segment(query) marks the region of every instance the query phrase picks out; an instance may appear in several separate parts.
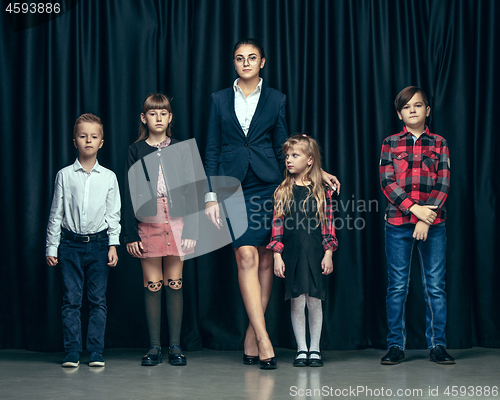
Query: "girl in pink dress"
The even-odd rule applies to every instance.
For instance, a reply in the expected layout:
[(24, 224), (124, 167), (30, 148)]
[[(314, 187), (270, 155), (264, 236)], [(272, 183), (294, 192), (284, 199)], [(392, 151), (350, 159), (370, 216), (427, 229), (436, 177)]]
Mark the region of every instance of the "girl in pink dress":
[[(179, 142), (171, 137), (172, 110), (168, 98), (162, 94), (151, 94), (145, 99), (140, 117), (141, 121), (138, 140), (129, 147), (125, 185), (123, 220), (123, 237), (128, 253), (134, 257), (140, 258), (143, 272), (145, 309), (150, 339), (150, 347), (142, 360), (142, 366), (154, 366), (162, 362), (162, 356), (160, 340), (161, 310), (161, 290), (165, 286), (166, 307), (170, 341), (168, 356), (170, 364), (180, 366), (188, 364), (180, 346), (180, 336), (183, 308), (182, 275), (184, 255), (192, 253), (196, 242), (196, 231), (192, 229), (192, 224), (186, 223), (185, 218), (181, 216), (173, 216), (172, 193), (168, 191), (169, 179), (175, 179), (175, 174), (165, 166), (167, 160), (162, 155), (167, 147)], [(137, 166), (142, 167), (153, 198), (148, 204), (153, 210), (137, 220), (138, 211), (132, 205), (137, 203), (136, 193), (130, 189), (129, 182)], [(196, 195), (186, 197), (196, 201)], [(151, 167), (146, 169), (146, 163)]]

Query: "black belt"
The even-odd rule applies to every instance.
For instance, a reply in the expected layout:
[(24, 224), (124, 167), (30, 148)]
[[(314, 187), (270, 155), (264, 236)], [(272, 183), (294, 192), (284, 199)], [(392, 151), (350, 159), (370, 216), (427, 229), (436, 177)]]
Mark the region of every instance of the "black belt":
[(94, 234), (87, 235), (83, 235), (77, 234), (63, 228), (61, 233), (63, 238), (73, 241), (87, 243), (91, 241), (94, 241), (98, 239), (106, 238), (108, 237), (107, 230), (104, 230)]

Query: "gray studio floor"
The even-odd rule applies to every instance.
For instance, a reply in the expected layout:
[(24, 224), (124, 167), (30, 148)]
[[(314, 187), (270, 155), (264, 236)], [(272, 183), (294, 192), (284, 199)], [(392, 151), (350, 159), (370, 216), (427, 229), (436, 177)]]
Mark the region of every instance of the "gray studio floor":
[(428, 350), (410, 350), (406, 352), (407, 360), (399, 365), (382, 367), (379, 362), (385, 351), (370, 349), (354, 351), (323, 351), (325, 364), (324, 368), (294, 368), (291, 364), (294, 354), (292, 350), (277, 348), (276, 352), (279, 368), (272, 371), (261, 371), (258, 366), (244, 366), (241, 361), (242, 353), (235, 351), (220, 351), (206, 350), (186, 353), (189, 364), (185, 367), (173, 367), (165, 362), (155, 367), (140, 367), (140, 360), (143, 349), (110, 349), (105, 352), (106, 368), (89, 368), (86, 354), (82, 355), (80, 367), (73, 369), (65, 369), (60, 366), (64, 353), (41, 353), (22, 350), (0, 350), (0, 399), (58, 400), (63, 399), (190, 399), (194, 400), (227, 399), (235, 400), (240, 399), (309, 399), (350, 398), (381, 399), (385, 398), (424, 399), (471, 399), (500, 398), (500, 394), (493, 387), (500, 391), (500, 349), (477, 348), (449, 351), (458, 361), (455, 365), (438, 365), (428, 361)]

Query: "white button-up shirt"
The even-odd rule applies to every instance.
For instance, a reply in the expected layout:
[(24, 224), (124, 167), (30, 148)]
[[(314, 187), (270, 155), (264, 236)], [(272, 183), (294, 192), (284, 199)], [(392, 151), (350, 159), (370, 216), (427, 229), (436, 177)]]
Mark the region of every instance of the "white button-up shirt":
[(46, 256), (52, 256), (57, 257), (57, 250), (60, 243), (61, 227), (81, 235), (93, 234), (107, 229), (109, 238), (109, 245), (119, 245), (119, 237), (121, 229), (120, 222), (120, 212), (121, 204), (118, 183), (116, 176), (112, 171), (99, 165), (97, 161), (89, 173), (83, 168), (77, 159), (73, 164), (62, 169), (57, 173), (53, 199), (48, 224), (46, 242)]
[(261, 78), (254, 92), (247, 97), (244, 94), (240, 87), (238, 86), (239, 78), (234, 81), (233, 87), (235, 92), (235, 109), (236, 115), (246, 137), (247, 136), (250, 125), (251, 122), (259, 101), (262, 87), (263, 79)]

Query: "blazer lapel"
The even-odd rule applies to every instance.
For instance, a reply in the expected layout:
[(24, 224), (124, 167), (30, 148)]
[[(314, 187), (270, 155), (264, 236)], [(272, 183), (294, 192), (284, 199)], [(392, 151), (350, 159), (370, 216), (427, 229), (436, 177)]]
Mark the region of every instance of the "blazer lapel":
[(253, 130), (253, 128), (257, 122), (256, 122), (258, 119), (260, 114), (264, 108), (266, 102), (270, 92), (270, 88), (263, 84), (262, 87), (260, 96), (258, 104), (254, 114), (252, 118), (247, 136), (248, 137), (249, 137)]
[(239, 129), (239, 130), (243, 136), (245, 136), (242, 128), (237, 117), (235, 110), (235, 96), (234, 89), (232, 86), (229, 91), (228, 98), (228, 103), (230, 106), (230, 113), (234, 123)]

